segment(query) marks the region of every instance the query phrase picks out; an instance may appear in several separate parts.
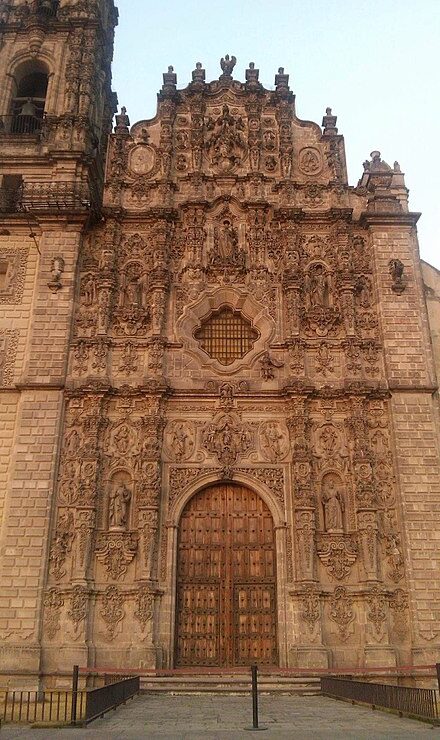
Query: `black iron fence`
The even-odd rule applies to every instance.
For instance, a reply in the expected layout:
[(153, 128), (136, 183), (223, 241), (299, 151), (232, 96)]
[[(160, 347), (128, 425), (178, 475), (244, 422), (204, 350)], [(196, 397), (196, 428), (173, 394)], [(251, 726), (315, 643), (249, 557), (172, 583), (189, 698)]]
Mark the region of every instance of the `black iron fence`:
[[(72, 692), (67, 690), (33, 691), (0, 690), (0, 716), (3, 722), (22, 723), (45, 723), (70, 724), (72, 719)], [(78, 720), (85, 720), (86, 698), (86, 691), (79, 691), (76, 696), (76, 715)]]
[(374, 708), (383, 708), (393, 710), (400, 714), (428, 720), (437, 723), (439, 719), (439, 710), (436, 689), (416, 688), (356, 681), (350, 679), (333, 677), (321, 677), (321, 692), (328, 696), (371, 705)]
[(139, 693), (140, 687), (140, 677), (119, 677), (113, 682), (96, 689), (84, 689), (78, 690), (74, 673), (74, 678), (72, 690), (52, 690), (38, 691), (0, 690), (0, 720), (5, 723), (50, 724), (85, 725), (102, 716), (109, 711), (116, 708)]
[(132, 698), (139, 693), (140, 687), (140, 679), (137, 675), (136, 677), (126, 678), (86, 692), (86, 704), (84, 722), (88, 723), (99, 717), (103, 717), (105, 713), (112, 709), (116, 709), (120, 704), (125, 704), (128, 699)]

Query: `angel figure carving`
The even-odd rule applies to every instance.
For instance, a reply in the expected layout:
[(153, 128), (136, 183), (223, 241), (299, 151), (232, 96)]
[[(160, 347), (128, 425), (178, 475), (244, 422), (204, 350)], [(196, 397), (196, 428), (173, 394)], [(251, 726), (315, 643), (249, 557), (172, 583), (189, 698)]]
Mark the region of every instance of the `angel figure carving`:
[(231, 56), (231, 58), (228, 54), (220, 60), (220, 65), (223, 73), (222, 77), (232, 77), (232, 72), (236, 64), (237, 60), (235, 56)]

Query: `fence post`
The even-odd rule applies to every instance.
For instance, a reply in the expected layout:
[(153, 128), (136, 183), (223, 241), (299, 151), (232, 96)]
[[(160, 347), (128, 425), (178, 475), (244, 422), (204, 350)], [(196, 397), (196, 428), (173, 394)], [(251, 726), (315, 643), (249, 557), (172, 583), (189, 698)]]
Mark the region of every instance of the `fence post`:
[(71, 717), (71, 724), (75, 726), (77, 719), (77, 700), (78, 690), (79, 668), (78, 664), (73, 666), (72, 685), (72, 694)]
[(253, 716), (253, 728), (258, 730), (258, 667), (254, 663), (251, 667), (252, 681), (252, 694)]

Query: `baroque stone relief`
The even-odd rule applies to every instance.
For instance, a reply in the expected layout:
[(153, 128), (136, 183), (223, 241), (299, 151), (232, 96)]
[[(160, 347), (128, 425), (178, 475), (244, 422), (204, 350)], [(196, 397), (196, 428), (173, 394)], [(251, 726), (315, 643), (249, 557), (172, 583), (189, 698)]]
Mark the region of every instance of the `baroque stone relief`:
[(0, 329), (0, 386), (6, 387), (12, 385), (14, 377), (15, 366), (19, 337), (19, 331), (11, 329)]
[(0, 304), (17, 304), (21, 302), (24, 288), (29, 250), (27, 247), (12, 249), (0, 246)]
[(174, 420), (168, 424), (165, 434), (165, 439), (166, 449), (170, 458), (178, 462), (188, 460), (193, 454), (195, 447), (195, 431), (193, 423), (181, 420)]

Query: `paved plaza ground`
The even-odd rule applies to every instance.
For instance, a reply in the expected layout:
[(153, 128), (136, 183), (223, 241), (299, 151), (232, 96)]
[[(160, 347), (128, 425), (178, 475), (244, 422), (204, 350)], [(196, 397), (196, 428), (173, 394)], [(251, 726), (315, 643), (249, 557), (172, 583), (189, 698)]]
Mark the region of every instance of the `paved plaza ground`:
[[(252, 725), (252, 710), (250, 696), (193, 695), (189, 696), (155, 695), (143, 695), (92, 724), (86, 729), (40, 730), (6, 726), (1, 729), (1, 740), (36, 740), (47, 737), (51, 740), (90, 738), (98, 740), (125, 740), (165, 738), (176, 740), (248, 739), (257, 734), (243, 729)], [(260, 724), (269, 728), (256, 736), (269, 739), (342, 739), (346, 740), (382, 738), (400, 740), (422, 737), (440, 738), (440, 728), (434, 728), (426, 724), (319, 696), (313, 697), (277, 696), (262, 695), (260, 699)]]

